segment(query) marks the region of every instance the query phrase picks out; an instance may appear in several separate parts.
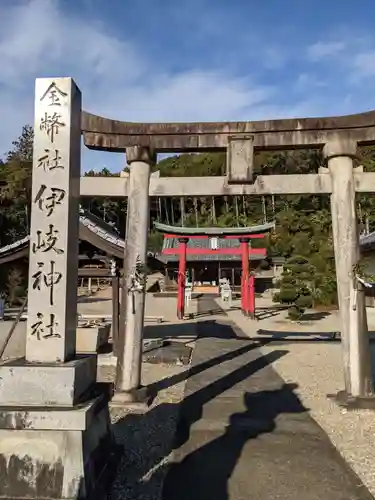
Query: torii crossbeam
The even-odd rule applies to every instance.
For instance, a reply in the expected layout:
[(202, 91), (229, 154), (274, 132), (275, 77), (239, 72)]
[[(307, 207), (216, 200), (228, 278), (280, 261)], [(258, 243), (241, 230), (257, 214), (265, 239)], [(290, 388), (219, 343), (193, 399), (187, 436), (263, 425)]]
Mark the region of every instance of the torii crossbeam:
[[(82, 177), (81, 182), (81, 196), (128, 196), (127, 245), (125, 251), (126, 280), (131, 314), (127, 320), (126, 334), (118, 362), (117, 399), (122, 402), (138, 400), (143, 395), (140, 384), (141, 353), (144, 306), (144, 292), (136, 263), (145, 262), (149, 206), (149, 196), (197, 196), (291, 194), (330, 194), (343, 353), (345, 390), (340, 395), (340, 401), (374, 404), (368, 336), (363, 291), (352, 272), (359, 259), (359, 241), (355, 205), (355, 193), (375, 192), (375, 173), (364, 173), (361, 167), (355, 169), (353, 164), (358, 146), (375, 144), (375, 110), (366, 113), (337, 117), (293, 119), (249, 122), (199, 123), (159, 123), (145, 124), (116, 121), (86, 113), (82, 114), (82, 131), (85, 145), (91, 149), (126, 153), (131, 172), (128, 178)], [(222, 177), (192, 178), (150, 178), (150, 167), (158, 152), (198, 152), (227, 150), (227, 175)], [(285, 150), (297, 148), (309, 148), (322, 149), (328, 168), (321, 168), (317, 174), (257, 176), (254, 181), (253, 166), (254, 150)]]

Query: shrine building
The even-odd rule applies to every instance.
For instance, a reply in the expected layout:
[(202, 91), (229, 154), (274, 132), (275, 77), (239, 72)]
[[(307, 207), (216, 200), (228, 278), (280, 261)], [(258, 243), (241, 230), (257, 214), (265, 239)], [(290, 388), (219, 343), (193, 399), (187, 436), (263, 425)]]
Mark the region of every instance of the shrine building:
[(241, 294), (242, 309), (246, 315), (253, 316), (255, 308), (255, 290), (263, 288), (256, 283), (262, 267), (271, 271), (263, 274), (272, 282), (273, 273), (266, 259), (267, 255), (266, 248), (260, 248), (251, 243), (262, 238), (275, 227), (274, 222), (255, 226), (231, 228), (211, 227), (186, 227), (172, 226), (154, 222), (154, 228), (164, 235), (161, 257), (165, 264), (165, 270), (164, 291), (178, 291), (178, 316), (183, 318), (183, 300), (185, 287), (188, 282), (195, 293), (202, 293), (219, 294), (219, 279), (226, 278), (229, 282), (233, 291)]

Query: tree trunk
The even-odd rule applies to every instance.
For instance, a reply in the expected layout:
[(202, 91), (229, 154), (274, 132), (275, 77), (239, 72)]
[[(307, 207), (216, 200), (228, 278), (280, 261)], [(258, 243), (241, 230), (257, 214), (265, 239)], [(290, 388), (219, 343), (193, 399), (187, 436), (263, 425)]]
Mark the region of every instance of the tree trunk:
[(238, 202), (238, 198), (239, 197), (235, 196), (235, 202), (236, 218), (237, 226), (239, 227), (240, 223), (239, 225), (239, 213)]
[(185, 224), (185, 209), (184, 198), (182, 197), (180, 197), (180, 203), (181, 221), (181, 226), (183, 227)]
[(173, 197), (171, 197), (170, 200), (171, 213), (172, 225), (175, 225), (174, 216), (174, 208)]
[(195, 215), (196, 222), (196, 226), (197, 228), (199, 224), (198, 223), (198, 212), (197, 203), (197, 199), (195, 196), (193, 199)]
[(169, 226), (169, 218), (168, 207), (166, 198), (163, 198), (164, 202), (164, 206), (166, 217), (166, 222)]
[(217, 223), (216, 217), (215, 202), (215, 197), (212, 197), (212, 216), (213, 224), (216, 225)]
[(267, 223), (266, 205), (265, 200), (265, 196), (262, 196), (262, 202), (263, 218), (263, 222), (266, 223)]
[(157, 200), (158, 204), (158, 221), (161, 221), (162, 219), (162, 210), (161, 199), (159, 196)]

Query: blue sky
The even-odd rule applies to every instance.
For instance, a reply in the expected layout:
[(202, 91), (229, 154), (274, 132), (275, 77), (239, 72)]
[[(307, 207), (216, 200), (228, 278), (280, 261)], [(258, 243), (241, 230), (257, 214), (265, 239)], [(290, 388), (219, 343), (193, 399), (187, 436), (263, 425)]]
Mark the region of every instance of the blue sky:
[[(371, 0), (352, 1), (338, 0), (136, 0), (0, 0), (0, 113), (0, 155), (9, 149), (25, 123), (32, 123), (34, 78), (46, 76), (72, 76), (82, 90), (84, 108), (94, 113), (128, 121), (179, 121), (250, 120), (299, 116), (317, 116), (346, 114), (375, 109), (375, 2)], [(83, 151), (83, 170), (107, 168), (117, 171), (124, 167), (124, 155)]]

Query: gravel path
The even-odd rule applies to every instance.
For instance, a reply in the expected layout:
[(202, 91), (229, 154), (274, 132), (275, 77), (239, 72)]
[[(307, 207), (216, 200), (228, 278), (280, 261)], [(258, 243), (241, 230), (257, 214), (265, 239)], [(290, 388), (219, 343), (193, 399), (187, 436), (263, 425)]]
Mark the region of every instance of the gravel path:
[[(295, 391), (306, 408), (310, 409), (310, 414), (325, 431), (338, 450), (375, 497), (375, 413), (369, 410), (347, 411), (339, 407), (325, 395), (335, 393), (343, 388), (342, 363), (340, 344), (288, 344), (284, 347), (289, 351), (288, 355), (274, 363), (274, 368), (284, 379), (288, 383), (295, 383), (299, 386)], [(262, 352), (268, 352), (281, 347), (270, 345), (262, 348)]]
[[(161, 391), (146, 414), (142, 415), (130, 414), (120, 409), (111, 409), (111, 415), (116, 442), (122, 447), (121, 458), (113, 485), (108, 500), (161, 500), (162, 485), (167, 471), (166, 463), (168, 463), (172, 449), (179, 409), (179, 404), (183, 397), (185, 385), (184, 374), (188, 369), (188, 367), (143, 364), (143, 384), (150, 384), (164, 379), (164, 381), (171, 380), (172, 385)], [(183, 379), (178, 383), (173, 383), (177, 377)]]
[[(340, 408), (327, 398), (327, 394), (334, 393), (343, 388), (341, 347), (339, 343), (300, 343), (291, 338), (281, 344), (289, 352), (272, 365), (287, 383), (297, 384), (296, 392), (312, 416), (326, 432), (339, 451), (375, 497), (375, 413), (363, 410), (348, 412)], [(143, 370), (143, 384), (147, 384), (172, 377), (170, 384), (165, 383), (166, 388), (160, 391), (148, 412), (144, 416), (127, 414), (118, 410), (112, 410), (112, 418), (117, 442), (123, 446), (123, 455), (109, 499), (160, 500), (162, 483), (167, 469), (166, 464), (171, 451), (178, 416), (179, 404), (184, 394), (185, 383), (183, 374), (188, 367), (146, 364)], [(250, 336), (256, 337), (259, 329), (274, 331), (328, 331), (338, 330), (337, 315), (328, 316), (321, 321), (312, 322), (301, 329), (298, 325), (286, 324), (278, 315), (254, 323), (244, 318), (239, 311), (228, 311), (228, 317)], [(182, 341), (187, 341), (185, 335), (179, 336), (179, 327), (172, 324), (175, 316), (175, 299), (152, 300), (149, 296), (147, 305), (151, 315), (163, 308), (163, 313), (170, 322), (165, 328)], [(21, 323), (11, 341), (6, 353), (6, 357), (22, 356), (24, 351), (25, 323)], [(110, 311), (110, 302), (106, 296), (102, 302), (82, 303), (78, 306), (82, 311), (91, 310)], [(4, 339), (11, 322), (0, 322), (0, 340)], [(370, 329), (375, 331), (375, 311), (369, 310), (368, 315)], [(280, 348), (280, 342), (261, 348), (266, 353)], [(108, 373), (104, 376), (111, 378), (113, 374)]]
[[(275, 361), (273, 367), (287, 383), (292, 383), (297, 385), (296, 393), (317, 423), (322, 427), (343, 457), (353, 469), (369, 490), (375, 497), (375, 412), (367, 410), (346, 411), (327, 398), (327, 394), (334, 394), (343, 389), (342, 355), (340, 342), (300, 342), (290, 339), (269, 344), (261, 349), (265, 353), (282, 348), (288, 351), (287, 355)], [(286, 329), (292, 332), (311, 331), (315, 332), (339, 330), (336, 314), (302, 328), (298, 325), (289, 324), (287, 328), (279, 316), (259, 321), (255, 323), (244, 318), (239, 311), (228, 311), (228, 317), (250, 336), (256, 338), (259, 332), (263, 330), (281, 332)], [(374, 311), (368, 310), (368, 320), (370, 330), (375, 331)], [(371, 347), (375, 364), (375, 343)]]

